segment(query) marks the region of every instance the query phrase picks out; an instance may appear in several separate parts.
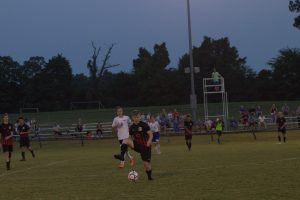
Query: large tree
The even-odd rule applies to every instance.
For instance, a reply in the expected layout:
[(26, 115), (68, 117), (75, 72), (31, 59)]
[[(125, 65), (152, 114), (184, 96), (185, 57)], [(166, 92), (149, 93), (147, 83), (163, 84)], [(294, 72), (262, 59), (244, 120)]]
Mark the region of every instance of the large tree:
[(273, 70), (273, 92), (276, 100), (292, 100), (299, 99), (300, 95), (298, 91), (300, 91), (300, 49), (291, 48), (287, 48), (279, 51), (279, 55), (275, 58), (272, 59), (269, 63)]
[(51, 58), (48, 62), (45, 67), (42, 71), (37, 82), (39, 83), (36, 88), (36, 91), (39, 96), (38, 97), (40, 104), (41, 109), (53, 110), (58, 110), (65, 109), (69, 108), (71, 97), (72, 76), (72, 72), (70, 64), (68, 60), (60, 54)]
[[(300, 13), (300, 0), (293, 0), (289, 1), (289, 9), (291, 12)], [(293, 25), (297, 28), (300, 29), (300, 15), (296, 17), (295, 16), (294, 23)]]
[(18, 111), (20, 104), (22, 100), (22, 94), (20, 91), (20, 81), (21, 83), (20, 74), (20, 66), (18, 62), (14, 61), (11, 57), (7, 56), (0, 56), (0, 83), (1, 87), (0, 98), (0, 112), (4, 113), (2, 112)]

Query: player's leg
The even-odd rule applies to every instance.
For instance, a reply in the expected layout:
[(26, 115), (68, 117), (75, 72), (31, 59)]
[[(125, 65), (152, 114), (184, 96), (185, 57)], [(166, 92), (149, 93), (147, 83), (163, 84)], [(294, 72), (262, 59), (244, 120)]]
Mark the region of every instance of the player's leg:
[(286, 141), (286, 129), (284, 127), (282, 131), (283, 140), (284, 144)]
[(127, 138), (126, 140), (125, 138), (122, 142), (121, 147), (121, 153), (113, 156), (115, 157), (115, 158), (120, 160), (121, 161), (119, 165), (119, 168), (124, 168), (125, 158), (125, 154), (128, 150), (128, 146), (133, 149), (134, 147), (134, 145), (131, 139)]
[(35, 158), (35, 154), (33, 149), (32, 148), (30, 144), (30, 141), (28, 137), (26, 143), (26, 144), (28, 151), (30, 151), (33, 158)]
[(26, 160), (25, 157), (26, 146), (21, 146), (21, 160), (19, 161), (25, 161)]
[(278, 142), (280, 145), (281, 141), (281, 131), (282, 130), (278, 129)]
[(252, 124), (251, 131), (252, 129), (252, 134), (255, 141), (256, 139), (255, 127), (256, 126)]
[(222, 131), (217, 131), (218, 139), (217, 138), (218, 144), (221, 144), (221, 141)]
[(152, 175), (151, 157), (151, 148), (150, 148), (146, 150), (143, 150), (141, 153), (141, 157), (143, 161), (143, 163), (148, 179), (149, 180), (153, 180)]

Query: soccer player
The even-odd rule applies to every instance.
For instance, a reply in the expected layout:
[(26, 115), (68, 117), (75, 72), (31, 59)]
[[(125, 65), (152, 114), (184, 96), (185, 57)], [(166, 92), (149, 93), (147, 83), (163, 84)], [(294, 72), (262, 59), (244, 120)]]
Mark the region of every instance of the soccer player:
[(140, 111), (136, 110), (135, 109), (132, 113), (132, 117), (133, 123), (129, 128), (129, 132), (133, 140), (130, 138), (124, 139), (121, 146), (121, 154), (115, 155), (115, 157), (117, 157), (122, 161), (124, 161), (124, 156), (127, 150), (128, 150), (128, 146), (135, 151), (139, 153), (140, 153), (142, 161), (148, 177), (148, 180), (153, 180), (152, 176), (151, 157), (151, 145), (153, 137), (153, 134), (149, 127), (147, 123), (141, 121), (141, 115)]
[(32, 155), (33, 158), (35, 158), (35, 155), (33, 150), (30, 145), (30, 142), (29, 135), (31, 131), (30, 128), (25, 122), (23, 117), (19, 117), (18, 120), (18, 125), (17, 130), (20, 136), (20, 143), (21, 153), (22, 159), (19, 161), (25, 161), (25, 153), (26, 149), (30, 151)]
[(8, 114), (6, 112), (3, 117), (3, 120), (1, 125), (0, 126), (1, 140), (2, 148), (6, 161), (6, 169), (8, 170), (12, 169), (10, 167), (11, 158), (13, 150), (13, 138), (14, 126), (10, 123), (9, 122)]
[(186, 119), (184, 121), (184, 129), (186, 144), (188, 148), (189, 152), (191, 149), (192, 145), (191, 140), (192, 142), (192, 129), (194, 124), (191, 118), (191, 115), (187, 114), (186, 117)]
[(213, 136), (215, 133), (215, 123), (210, 119), (209, 119), (204, 122), (206, 123), (204, 123), (207, 134), (209, 134), (211, 137), (211, 142), (215, 141), (214, 140)]
[(148, 124), (150, 128), (153, 133), (153, 137), (152, 141), (155, 146), (156, 147), (154, 147), (157, 153), (157, 154), (161, 154), (160, 147), (160, 142), (159, 144), (160, 136), (160, 127), (159, 123), (158, 123), (153, 115), (150, 118), (150, 120)]
[(250, 110), (249, 111), (250, 115), (249, 116), (249, 121), (248, 119), (249, 123), (249, 127), (251, 130), (254, 140), (258, 139), (256, 137), (255, 130), (256, 132), (256, 129), (257, 121), (255, 116), (256, 114), (254, 109), (254, 111)]
[(286, 128), (285, 124), (286, 120), (282, 112), (280, 112), (278, 113), (278, 117), (276, 121), (276, 122), (278, 126), (278, 143), (281, 144), (282, 138), (281, 140), (281, 136), (283, 137), (283, 141), (285, 144), (286, 140)]
[(218, 118), (216, 120), (216, 132), (218, 136), (218, 140), (217, 138), (218, 144), (221, 144), (220, 137), (222, 136), (222, 132), (224, 127), (224, 122)]
[[(122, 145), (123, 140), (129, 138), (129, 128), (128, 126), (131, 122), (130, 118), (128, 116), (124, 115), (124, 112), (122, 107), (118, 106), (116, 112), (117, 112), (117, 116), (115, 117), (113, 121), (112, 126), (113, 129), (117, 129), (117, 134), (120, 146)], [(131, 165), (134, 165), (134, 160), (133, 156), (130, 155), (129, 151), (125, 151), (126, 155), (129, 159)], [(119, 167), (120, 168), (124, 168), (124, 166), (125, 160), (120, 160)], [(116, 159), (120, 159), (119, 158), (115, 156)]]

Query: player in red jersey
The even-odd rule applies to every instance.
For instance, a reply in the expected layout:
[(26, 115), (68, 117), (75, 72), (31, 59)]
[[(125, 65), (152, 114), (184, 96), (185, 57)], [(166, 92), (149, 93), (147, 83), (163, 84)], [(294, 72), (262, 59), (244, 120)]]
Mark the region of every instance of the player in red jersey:
[(35, 156), (34, 152), (30, 145), (29, 135), (31, 131), (30, 132), (30, 128), (27, 124), (26, 125), (23, 117), (19, 117), (18, 120), (18, 125), (17, 130), (20, 136), (20, 146), (22, 153), (21, 152), (22, 158), (20, 161), (25, 161), (25, 151), (26, 149), (30, 151), (32, 155), (33, 159)]
[(2, 149), (5, 156), (6, 162), (6, 169), (9, 170), (10, 170), (10, 166), (11, 158), (13, 150), (13, 132), (14, 126), (10, 123), (9, 122), (8, 114), (6, 112), (3, 117), (3, 120), (1, 125), (0, 126), (1, 139)]
[(129, 128), (129, 133), (133, 140), (130, 138), (125, 139), (122, 141), (121, 150), (121, 154), (115, 155), (115, 157), (118, 157), (121, 161), (124, 160), (124, 156), (128, 149), (128, 146), (135, 151), (139, 153), (140, 153), (148, 178), (148, 180), (153, 180), (152, 177), (151, 156), (151, 145), (153, 137), (153, 134), (149, 127), (147, 123), (141, 121), (141, 116), (140, 111), (134, 110), (132, 113), (132, 117), (133, 123)]

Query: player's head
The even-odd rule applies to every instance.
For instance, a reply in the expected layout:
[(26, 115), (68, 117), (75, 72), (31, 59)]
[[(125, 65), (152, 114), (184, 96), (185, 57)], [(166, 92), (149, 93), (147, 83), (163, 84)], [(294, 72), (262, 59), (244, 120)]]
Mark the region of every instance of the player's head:
[(3, 123), (6, 124), (9, 122), (8, 112), (7, 114), (6, 112), (3, 116)]
[(153, 115), (150, 116), (150, 121), (153, 122), (155, 121), (155, 116)]
[(132, 117), (133, 123), (139, 123), (141, 119), (141, 114), (139, 110), (133, 110), (131, 115)]
[(116, 109), (117, 115), (120, 117), (124, 116), (123, 115), (123, 108), (120, 106), (119, 105)]
[(21, 125), (24, 125), (25, 122), (23, 117), (20, 116), (18, 119), (18, 123)]
[(191, 115), (189, 114), (187, 114), (186, 117), (187, 120), (191, 120)]

